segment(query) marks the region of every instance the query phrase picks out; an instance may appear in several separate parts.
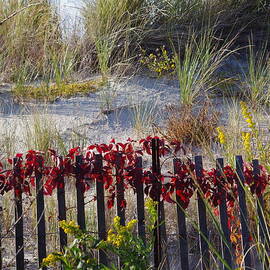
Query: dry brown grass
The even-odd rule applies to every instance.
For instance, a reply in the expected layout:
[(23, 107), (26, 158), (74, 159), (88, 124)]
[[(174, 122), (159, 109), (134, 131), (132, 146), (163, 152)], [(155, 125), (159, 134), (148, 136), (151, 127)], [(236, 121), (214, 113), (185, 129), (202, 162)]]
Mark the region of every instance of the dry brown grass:
[(168, 117), (167, 124), (164, 136), (170, 141), (176, 140), (182, 142), (183, 144), (196, 146), (208, 144), (212, 141), (215, 136), (215, 130), (218, 123), (219, 115), (213, 108), (209, 102), (205, 102), (200, 106), (194, 107), (190, 105), (183, 105), (180, 107), (172, 107), (168, 108)]

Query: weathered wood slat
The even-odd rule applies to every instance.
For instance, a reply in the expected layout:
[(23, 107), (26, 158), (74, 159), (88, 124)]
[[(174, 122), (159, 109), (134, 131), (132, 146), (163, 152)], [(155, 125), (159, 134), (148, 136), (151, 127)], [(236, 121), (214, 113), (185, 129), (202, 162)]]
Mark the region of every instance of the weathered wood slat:
[[(160, 226), (161, 222), (160, 209), (160, 194), (161, 190), (160, 183), (156, 182), (158, 183), (155, 183), (156, 187), (156, 198), (153, 199), (157, 202), (158, 202), (157, 209), (158, 217), (157, 221), (155, 225), (154, 234), (154, 268), (155, 270), (159, 268), (159, 266), (162, 261), (162, 249), (161, 230)], [(159, 168), (158, 166), (159, 162), (159, 148), (158, 143), (159, 143), (156, 139), (152, 139), (152, 172), (157, 175), (159, 172)]]
[(244, 256), (245, 269), (250, 269), (252, 268), (252, 264), (250, 250), (250, 235), (248, 221), (248, 215), (246, 201), (245, 191), (243, 186), (245, 182), (245, 180), (243, 170), (243, 161), (242, 156), (236, 156), (236, 170), (238, 177), (237, 185), (238, 191), (239, 202), (240, 212), (240, 217), (242, 236), (242, 241)]
[(146, 241), (145, 226), (145, 218), (144, 199), (144, 189), (142, 179), (142, 158), (140, 157), (139, 156), (136, 160), (136, 167), (137, 171), (136, 180), (136, 189), (137, 203), (137, 207), (138, 231), (138, 235), (142, 238), (144, 242)]
[[(57, 192), (58, 210), (58, 219), (59, 221), (66, 220), (66, 210), (65, 193), (64, 178), (61, 178), (63, 186), (58, 186), (57, 188)], [(61, 228), (59, 228), (60, 242), (60, 248), (62, 251), (67, 244), (67, 236), (63, 229)], [(60, 159), (60, 165), (62, 162), (62, 156)]]
[[(269, 242), (267, 230), (267, 226), (265, 220), (263, 211), (264, 207), (264, 204), (263, 197), (261, 194), (259, 197), (258, 195), (257, 205), (257, 209), (259, 220), (259, 235), (260, 233), (261, 242), (265, 244), (268, 243), (269, 245)], [(257, 159), (252, 161), (253, 167), (253, 176), (256, 180), (260, 174), (260, 169), (259, 162)]]
[(85, 230), (86, 228), (85, 215), (85, 211), (84, 194), (82, 181), (80, 173), (80, 167), (82, 163), (83, 159), (83, 157), (81, 154), (80, 156), (76, 156), (76, 189), (77, 207), (77, 222), (81, 229)]
[(0, 270), (2, 270), (3, 266), (3, 262), (2, 249), (2, 227), (3, 217), (3, 213), (2, 200), (0, 200), (1, 205), (0, 206)]
[[(210, 260), (209, 247), (207, 242), (204, 238), (208, 238), (209, 234), (208, 235), (207, 221), (206, 212), (206, 208), (204, 200), (202, 197), (200, 192), (198, 191), (197, 195), (198, 201), (198, 214), (199, 222), (200, 236), (199, 238), (200, 244), (201, 264), (201, 270), (205, 270), (209, 269)], [(202, 172), (203, 168), (202, 157), (200, 156), (195, 156), (195, 171), (197, 179), (199, 179), (203, 176)]]
[(120, 217), (120, 223), (123, 227), (125, 224), (125, 208), (124, 203), (125, 199), (124, 194), (124, 186), (122, 174), (121, 169), (121, 162), (122, 154), (120, 153), (118, 153), (116, 159), (116, 200), (117, 202), (116, 215)]
[[(263, 245), (264, 245), (265, 253), (265, 258), (262, 258), (265, 260), (263, 264), (263, 268), (264, 270), (268, 270), (269, 268), (269, 262), (267, 257), (268, 257), (267, 253), (269, 252), (270, 244), (269, 234), (269, 230), (268, 230), (264, 214), (264, 203), (263, 196), (259, 195), (257, 199), (257, 210), (259, 221), (259, 233), (260, 239)], [(256, 159), (252, 161), (253, 169), (253, 176), (256, 182), (256, 180), (260, 174), (260, 168), (259, 161)]]
[[(102, 155), (96, 155), (95, 162), (95, 173), (100, 174), (100, 177), (96, 179), (96, 185), (97, 213), (97, 225), (99, 240), (106, 240), (106, 226), (105, 213), (104, 192), (104, 186), (102, 174), (102, 167), (103, 169), (102, 160)], [(98, 250), (98, 259), (99, 263), (101, 263), (105, 265), (108, 265), (107, 257), (106, 253), (102, 250)]]
[[(35, 175), (36, 181), (36, 200), (37, 220), (37, 224), (38, 240), (37, 238), (38, 244), (38, 252), (39, 268), (41, 267), (42, 261), (46, 256), (46, 231), (45, 218), (44, 197), (43, 189), (42, 172), (41, 170), (42, 166), (42, 162), (43, 161), (39, 160), (39, 170), (37, 170)], [(43, 270), (47, 269), (47, 267), (42, 267)]]
[[(223, 232), (223, 236), (221, 239), (222, 251), (222, 255), (224, 259), (227, 263), (231, 269), (233, 265), (232, 260), (232, 247), (230, 237), (230, 231), (228, 227), (228, 219), (227, 206), (226, 193), (222, 185), (222, 183), (219, 183), (219, 191), (221, 195), (221, 201), (219, 207), (221, 228)], [(216, 167), (219, 178), (220, 177), (224, 176), (223, 175), (224, 162), (222, 158), (218, 158), (216, 161)], [(223, 266), (224, 270), (228, 269), (224, 264)]]
[[(183, 207), (182, 203), (178, 195), (176, 194), (176, 198), (177, 206), (176, 204), (177, 216), (177, 220), (179, 239), (179, 254), (181, 266), (181, 270), (189, 270), (189, 254), (188, 243), (186, 227), (186, 216)], [(174, 174), (178, 174), (178, 169), (177, 164), (181, 163), (181, 159), (175, 159), (173, 160), (174, 170)], [(176, 193), (177, 193), (177, 189), (176, 188)]]
[[(117, 153), (116, 160), (116, 204), (116, 214), (119, 218), (120, 216), (120, 225), (125, 226), (125, 202), (124, 189), (124, 185), (121, 167), (121, 161), (122, 155), (121, 153)], [(122, 267), (122, 263), (119, 257), (118, 260), (118, 267), (119, 269)]]
[[(19, 270), (23, 270), (25, 269), (24, 260), (24, 249), (23, 228), (23, 213), (22, 198), (21, 183), (19, 182), (16, 185), (16, 186), (14, 194), (15, 204), (15, 233), (16, 253), (16, 269)], [(19, 169), (17, 163), (19, 160), (19, 158), (14, 158), (13, 161), (13, 168), (15, 176), (20, 174)], [(17, 177), (16, 181), (19, 181)]]
[[(154, 238), (155, 236), (154, 245), (154, 266), (157, 270), (162, 261), (164, 268), (170, 269), (169, 268), (169, 264), (167, 259), (166, 250), (162, 247), (165, 246), (165, 248), (167, 243), (166, 228), (165, 221), (164, 202), (160, 200), (161, 191), (161, 187), (162, 187), (157, 177), (161, 174), (160, 160), (159, 153), (159, 139), (154, 138), (153, 140), (152, 138), (152, 171), (153, 173), (156, 177), (156, 183), (154, 183), (154, 184), (156, 191), (156, 196), (155, 201), (158, 202), (157, 207), (158, 218), (157, 223), (154, 230)], [(166, 262), (164, 263), (163, 261), (165, 258)], [(161, 244), (164, 243), (164, 245)]]

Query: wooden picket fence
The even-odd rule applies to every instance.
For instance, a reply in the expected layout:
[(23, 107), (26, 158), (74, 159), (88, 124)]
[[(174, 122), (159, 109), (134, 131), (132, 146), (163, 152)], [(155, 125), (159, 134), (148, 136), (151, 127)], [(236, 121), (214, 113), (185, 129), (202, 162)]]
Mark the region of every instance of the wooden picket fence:
[[(243, 166), (243, 161), (241, 156), (236, 156), (236, 169), (239, 179), (238, 186), (238, 190), (242, 239), (244, 258), (244, 265), (243, 269), (252, 269), (254, 267), (250, 250), (251, 246), (250, 238), (248, 213), (247, 209), (246, 196), (243, 186), (244, 181)], [(41, 262), (46, 256), (46, 235), (44, 199), (42, 181), (42, 175), (36, 175), (36, 192), (37, 232), (38, 262), (37, 269), (41, 266)], [(200, 269), (205, 270), (210, 269), (210, 251), (208, 237), (209, 234), (207, 226), (207, 211), (204, 199), (201, 196), (200, 192), (197, 192), (197, 200), (200, 256), (201, 258)], [(23, 207), (21, 195), (15, 195), (15, 228), (16, 270), (26, 270), (24, 251)], [(227, 205), (224, 191), (221, 197), (221, 202), (219, 206), (220, 223), (223, 233), (221, 254), (227, 265), (222, 265), (222, 269), (229, 269), (235, 267), (234, 258), (228, 225)], [(181, 205), (180, 199), (176, 195), (177, 220), (180, 264), (182, 270), (190, 270), (188, 237), (186, 227), (186, 215)], [(167, 241), (166, 236), (166, 230), (164, 204), (157, 195), (158, 207), (158, 218), (157, 225), (154, 232), (155, 237), (154, 246), (154, 269), (157, 269), (164, 258), (163, 243)], [(138, 234), (143, 240), (146, 240), (144, 200), (144, 187), (142, 181), (142, 170), (138, 170), (136, 185), (137, 228)], [(100, 239), (106, 239), (105, 201), (104, 200), (104, 182), (96, 180), (96, 191), (97, 227), (97, 232)], [(77, 203), (77, 222), (82, 229), (86, 229), (86, 220), (84, 194), (79, 185), (79, 180), (78, 178), (76, 183)], [(117, 202), (116, 213), (120, 218), (122, 225), (125, 225), (125, 209), (120, 205), (125, 196), (123, 183), (119, 182), (117, 186), (116, 198)], [(66, 220), (65, 188), (57, 188), (58, 216), (59, 220)], [(258, 198), (258, 214), (260, 225), (260, 237), (262, 242), (266, 243), (267, 227), (262, 213), (263, 207), (263, 199), (262, 196)], [(152, 143), (152, 169), (154, 174), (159, 174), (161, 170), (159, 155), (158, 140), (154, 139)], [(195, 156), (195, 171), (197, 176), (202, 175), (203, 165), (202, 156)], [(67, 244), (67, 236), (61, 228), (59, 230), (60, 248), (63, 249)], [(98, 259), (101, 264), (108, 265), (108, 260), (107, 255), (102, 250), (98, 250)], [(103, 164), (102, 155), (96, 155), (95, 169), (97, 173), (102, 170)], [(217, 170), (221, 173), (224, 166), (223, 159), (219, 157), (216, 162)], [(253, 173), (258, 175), (260, 172), (258, 160), (253, 160)], [(138, 157), (136, 161), (137, 168), (142, 169), (142, 158)], [(79, 171), (79, 165), (82, 161), (82, 157), (77, 155), (76, 162)], [(177, 169), (175, 163), (180, 160), (173, 159), (175, 174)], [(169, 269), (169, 263), (164, 263), (164, 269)], [(116, 168), (116, 174), (120, 173)], [(41, 269), (45, 270), (46, 266)]]

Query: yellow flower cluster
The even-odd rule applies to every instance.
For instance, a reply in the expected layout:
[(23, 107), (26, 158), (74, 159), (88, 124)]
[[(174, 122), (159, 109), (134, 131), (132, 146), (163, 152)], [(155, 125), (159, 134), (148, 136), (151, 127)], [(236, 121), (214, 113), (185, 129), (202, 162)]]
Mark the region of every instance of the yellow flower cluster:
[(247, 104), (244, 102), (240, 102), (240, 103), (242, 114), (245, 120), (248, 125), (249, 128), (254, 129), (255, 125), (255, 121), (254, 123), (251, 113), (248, 109)]
[(113, 229), (110, 229), (108, 232), (107, 242), (119, 248), (121, 245), (125, 243), (125, 240), (127, 236), (131, 233), (134, 228), (134, 227), (137, 222), (138, 221), (134, 219), (128, 222), (129, 223), (125, 226), (120, 225), (120, 217), (118, 216), (117, 215), (114, 219), (113, 225)]
[(79, 225), (76, 224), (73, 220), (68, 222), (65, 220), (61, 220), (63, 221), (59, 221), (59, 225), (61, 229), (62, 228), (66, 234), (73, 234), (73, 235), (77, 233), (78, 233), (79, 229)]
[(49, 254), (46, 258), (43, 259), (42, 264), (44, 266), (56, 265), (54, 264), (59, 260), (59, 256), (60, 256), (64, 255), (60, 252), (57, 252)]
[(245, 151), (249, 154), (251, 154), (252, 149), (251, 148), (251, 133), (249, 132), (242, 132), (242, 138), (243, 144)]
[[(156, 50), (158, 54), (154, 54), (152, 53), (147, 56), (143, 56), (143, 57), (140, 61), (141, 63), (145, 65), (151, 70), (155, 72), (160, 76), (164, 73), (170, 72), (174, 72), (176, 67), (175, 64), (175, 59), (168, 56), (168, 55), (167, 51), (163, 45), (161, 48)], [(145, 54), (145, 51), (143, 51), (143, 54)]]
[(225, 135), (223, 131), (220, 127), (217, 127), (216, 130), (218, 134), (218, 139), (220, 143), (221, 144), (225, 144), (226, 143), (226, 139)]

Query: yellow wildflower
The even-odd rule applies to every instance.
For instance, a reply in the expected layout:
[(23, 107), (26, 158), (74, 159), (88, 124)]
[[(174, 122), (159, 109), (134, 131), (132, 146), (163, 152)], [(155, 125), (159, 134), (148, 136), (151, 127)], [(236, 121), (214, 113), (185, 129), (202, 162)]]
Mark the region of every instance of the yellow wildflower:
[(251, 113), (248, 109), (247, 104), (244, 102), (240, 102), (241, 109), (243, 117), (248, 125), (249, 128), (254, 129), (255, 125), (255, 121), (254, 123)]
[(251, 154), (251, 133), (249, 132), (242, 132), (242, 138), (243, 144), (245, 151), (249, 154)]
[(61, 229), (62, 228), (66, 234), (74, 234), (78, 232), (79, 230), (79, 225), (76, 224), (73, 220), (68, 222), (65, 220), (61, 220), (63, 221), (59, 221), (59, 225)]
[(226, 143), (226, 139), (225, 135), (223, 131), (220, 127), (217, 127), (216, 130), (218, 133), (218, 137), (220, 144), (225, 144)]
[(120, 224), (120, 217), (118, 216), (116, 216), (113, 221), (113, 223), (116, 229), (119, 229), (121, 225)]
[(46, 258), (43, 259), (42, 263), (44, 266), (48, 266), (53, 265), (58, 261), (58, 257), (62, 255), (62, 253), (58, 252), (57, 253), (53, 253), (49, 254)]
[(138, 221), (134, 219), (130, 221), (129, 221), (126, 227), (128, 229), (126, 230), (132, 231), (134, 227), (137, 222)]
[(113, 221), (113, 225), (111, 229), (108, 232), (107, 238), (107, 242), (119, 248), (121, 245), (125, 244), (126, 240), (126, 239), (130, 237), (130, 234), (134, 227), (134, 225), (138, 222), (135, 219), (128, 222), (129, 223), (125, 226), (120, 225), (120, 217), (116, 216)]

